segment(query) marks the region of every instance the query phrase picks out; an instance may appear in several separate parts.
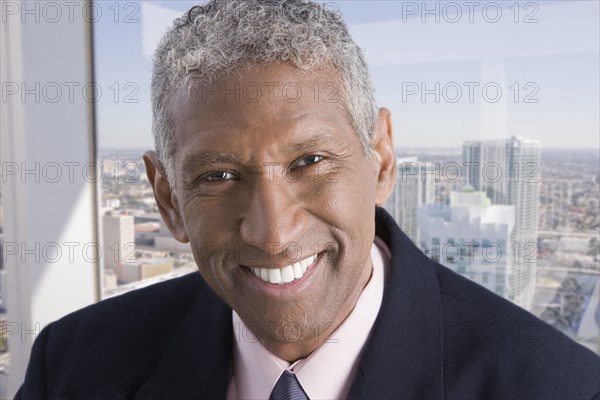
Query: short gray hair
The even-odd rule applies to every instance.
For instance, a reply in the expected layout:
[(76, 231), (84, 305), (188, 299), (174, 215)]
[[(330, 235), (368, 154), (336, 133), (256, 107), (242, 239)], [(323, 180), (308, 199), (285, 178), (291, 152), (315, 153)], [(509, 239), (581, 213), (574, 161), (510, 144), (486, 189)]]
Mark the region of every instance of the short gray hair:
[(338, 72), (342, 82), (341, 105), (349, 115), (366, 157), (370, 157), (372, 153), (372, 133), (377, 115), (373, 89), (370, 79), (367, 65), (361, 50), (352, 39), (340, 14), (328, 6), (304, 0), (212, 0), (203, 5), (193, 7), (181, 17), (177, 19), (162, 38), (154, 55), (152, 86), (153, 131), (158, 159), (163, 166), (170, 184), (175, 185), (174, 155), (176, 151), (174, 125), (169, 119), (168, 106), (170, 98), (182, 88), (190, 92), (193, 86), (200, 81), (209, 83), (228, 73), (252, 66), (280, 62), (289, 63), (305, 71), (330, 66)]

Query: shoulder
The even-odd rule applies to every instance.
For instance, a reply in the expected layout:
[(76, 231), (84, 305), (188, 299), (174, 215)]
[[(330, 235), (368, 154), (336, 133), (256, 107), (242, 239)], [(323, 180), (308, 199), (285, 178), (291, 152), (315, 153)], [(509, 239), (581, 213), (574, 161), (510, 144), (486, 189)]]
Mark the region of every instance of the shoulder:
[[(578, 344), (556, 329), (520, 307), (440, 265), (432, 262), (439, 282), (444, 324), (444, 363), (448, 371), (461, 371), (462, 378), (472, 379), (481, 382), (483, 392), (494, 390), (493, 386), (515, 391), (505, 395), (527, 394), (526, 398), (539, 398), (543, 394), (555, 398), (589, 399), (600, 390), (600, 357), (588, 349)], [(448, 380), (447, 387), (451, 389), (456, 381)]]
[[(383, 309), (386, 313), (388, 332), (402, 344), (410, 333), (413, 347), (417, 349), (418, 358), (439, 350), (445, 398), (528, 399), (593, 399), (595, 394), (600, 399), (600, 357), (527, 311), (430, 259), (404, 234), (386, 211), (378, 208), (376, 230), (378, 236), (385, 240), (392, 252), (392, 265), (389, 283), (393, 289), (388, 291)], [(407, 314), (411, 321), (419, 321), (418, 326), (411, 322), (410, 330), (393, 322)], [(403, 351), (410, 352), (411, 348), (404, 346)]]
[(156, 364), (181, 326), (181, 322), (196, 303), (197, 297), (210, 290), (199, 275), (194, 273), (139, 289), (111, 298), (99, 302), (74, 312), (48, 325), (40, 338), (43, 343), (44, 358), (59, 370), (66, 371), (73, 370), (72, 375), (76, 377), (78, 368), (91, 369), (106, 366), (118, 372), (130, 368), (137, 373), (148, 373), (151, 366)]
[(206, 315), (217, 304), (210, 299), (217, 298), (197, 272), (104, 300), (74, 312), (46, 326), (35, 341), (21, 394), (25, 398), (62, 396), (66, 393), (86, 393), (92, 396), (94, 390), (107, 383), (130, 397), (150, 376), (182, 327), (183, 321), (199, 319), (195, 315)]
[(35, 341), (25, 379), (18, 398), (61, 398), (67, 393), (80, 393), (76, 397), (92, 398), (95, 390), (107, 384), (129, 398), (148, 379), (187, 321), (193, 323), (198, 320), (210, 320), (216, 316), (225, 317), (226, 305), (215, 301), (216, 296), (197, 272), (105, 300), (72, 313), (46, 326)]

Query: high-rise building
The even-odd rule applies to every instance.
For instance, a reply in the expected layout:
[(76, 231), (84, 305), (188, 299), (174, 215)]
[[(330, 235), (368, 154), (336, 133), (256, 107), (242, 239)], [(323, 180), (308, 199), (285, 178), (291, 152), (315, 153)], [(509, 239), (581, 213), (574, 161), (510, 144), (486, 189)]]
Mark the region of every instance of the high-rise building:
[(430, 257), (458, 273), (478, 283), (501, 296), (508, 297), (510, 290), (510, 277), (513, 267), (511, 250), (509, 246), (511, 233), (513, 229), (515, 212), (514, 206), (506, 205), (492, 205), (485, 192), (473, 191), (471, 186), (460, 192), (451, 192), (449, 202), (445, 204), (427, 204), (419, 207), (418, 218), (421, 249)]
[(421, 186), (421, 200), (420, 204), (434, 204), (436, 201), (436, 191), (439, 181), (439, 164), (435, 164), (430, 162), (422, 162), (419, 166), (419, 171)]
[(508, 172), (507, 149), (508, 144), (506, 140), (488, 140), (486, 141), (476, 141), (464, 142), (463, 147), (463, 163), (465, 170), (464, 174), (467, 179), (467, 183), (477, 190), (485, 192), (493, 204), (509, 204), (508, 199), (507, 176)]
[(493, 204), (500, 205), (513, 205), (515, 209), (515, 217), (510, 246), (514, 255), (515, 267), (510, 277), (511, 289), (508, 299), (529, 310), (535, 287), (535, 267), (537, 260), (537, 229), (538, 223), (540, 148), (540, 142), (517, 136), (504, 140), (469, 141), (463, 144), (463, 161), (468, 181), (476, 190), (485, 191)]
[(108, 212), (102, 217), (103, 231), (102, 258), (105, 270), (115, 269), (118, 265), (135, 260), (135, 249), (134, 216), (121, 214), (116, 212)]
[(419, 206), (426, 203), (433, 203), (435, 200), (435, 188), (436, 172), (431, 163), (419, 163), (416, 157), (397, 158), (397, 177), (395, 186), (393, 191), (385, 206), (386, 210), (390, 213), (402, 229), (413, 242), (418, 243), (418, 235), (417, 212)]

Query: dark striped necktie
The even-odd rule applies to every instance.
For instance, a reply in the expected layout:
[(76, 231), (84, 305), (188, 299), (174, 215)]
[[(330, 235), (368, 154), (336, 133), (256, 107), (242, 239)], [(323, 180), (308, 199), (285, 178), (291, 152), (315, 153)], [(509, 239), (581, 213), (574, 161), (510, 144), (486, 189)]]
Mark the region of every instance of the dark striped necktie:
[(271, 394), (270, 400), (309, 400), (307, 396), (298, 381), (295, 375), (286, 370), (283, 373), (277, 382)]

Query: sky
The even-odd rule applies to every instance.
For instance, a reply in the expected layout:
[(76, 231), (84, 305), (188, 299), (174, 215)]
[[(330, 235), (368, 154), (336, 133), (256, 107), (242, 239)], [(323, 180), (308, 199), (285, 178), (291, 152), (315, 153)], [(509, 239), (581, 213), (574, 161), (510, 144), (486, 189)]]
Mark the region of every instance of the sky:
[[(600, 148), (600, 51), (599, 2), (593, 1), (503, 2), (452, 2), (360, 1), (324, 2), (326, 8), (342, 13), (354, 39), (363, 50), (369, 66), (378, 105), (392, 110), (395, 148), (429, 147), (460, 147), (464, 140), (495, 139), (518, 135), (540, 140), (542, 147), (567, 148)], [(97, 105), (98, 143), (101, 148), (152, 147), (150, 99), (151, 54), (157, 40), (174, 18), (196, 3), (172, 1), (124, 2), (116, 13), (115, 2), (100, 2), (103, 17), (94, 24), (95, 77), (103, 92)]]

